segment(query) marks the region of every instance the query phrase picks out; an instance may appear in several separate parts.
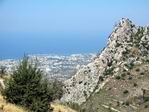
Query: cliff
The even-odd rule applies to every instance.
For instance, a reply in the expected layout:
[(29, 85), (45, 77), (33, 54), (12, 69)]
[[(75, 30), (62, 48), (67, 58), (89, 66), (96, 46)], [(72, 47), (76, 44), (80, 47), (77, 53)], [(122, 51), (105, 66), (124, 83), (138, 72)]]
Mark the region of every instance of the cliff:
[(64, 86), (65, 93), (62, 98), (61, 100), (64, 102), (72, 102), (80, 104), (84, 103), (88, 99), (94, 94), (98, 92), (103, 88), (104, 88), (105, 84), (109, 83), (112, 78), (118, 76), (120, 76), (121, 73), (129, 71), (134, 67), (145, 63), (149, 64), (149, 27), (147, 26), (141, 27), (143, 26), (137, 26), (130, 21), (129, 19), (125, 19), (123, 18), (115, 27), (108, 39), (107, 45), (97, 57), (90, 63), (84, 67), (79, 70), (73, 77), (64, 82), (65, 84), (65, 88)]

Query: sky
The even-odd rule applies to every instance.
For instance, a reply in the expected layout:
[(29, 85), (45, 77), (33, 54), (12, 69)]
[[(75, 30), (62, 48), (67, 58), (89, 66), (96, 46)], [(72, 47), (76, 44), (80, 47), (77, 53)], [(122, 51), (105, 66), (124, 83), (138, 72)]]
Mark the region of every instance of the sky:
[(65, 54), (80, 53), (99, 52), (106, 44), (107, 39), (112, 30), (117, 22), (122, 18), (128, 18), (138, 25), (145, 25), (149, 24), (149, 0), (0, 0), (0, 59), (11, 58), (19, 58), (25, 54), (23, 53), (32, 54)]

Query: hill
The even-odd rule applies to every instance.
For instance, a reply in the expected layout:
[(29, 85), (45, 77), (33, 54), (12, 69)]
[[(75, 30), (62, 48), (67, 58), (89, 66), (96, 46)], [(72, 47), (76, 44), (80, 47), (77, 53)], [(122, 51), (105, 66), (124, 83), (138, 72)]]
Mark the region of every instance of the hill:
[(148, 69), (149, 65), (149, 27), (147, 26), (141, 27), (143, 26), (137, 26), (128, 19), (123, 18), (115, 27), (113, 31), (109, 37), (107, 45), (97, 57), (90, 63), (81, 69), (70, 79), (65, 82), (65, 93), (61, 100), (64, 102), (71, 102), (79, 104), (85, 111), (90, 112), (90, 111), (94, 112), (98, 112), (114, 111), (126, 112), (130, 111), (132, 112), (141, 111), (138, 109), (146, 109), (143, 112), (147, 109), (149, 112), (148, 106), (148, 102), (146, 98), (148, 99), (148, 94), (145, 98), (144, 95), (149, 88), (149, 73)]

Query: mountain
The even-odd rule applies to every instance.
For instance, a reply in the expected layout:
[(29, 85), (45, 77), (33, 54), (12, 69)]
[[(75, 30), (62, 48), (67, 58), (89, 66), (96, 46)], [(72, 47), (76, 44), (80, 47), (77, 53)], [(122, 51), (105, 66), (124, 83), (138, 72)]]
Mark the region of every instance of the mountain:
[[(64, 82), (65, 86), (64, 88), (65, 92), (61, 100), (64, 102), (70, 102), (79, 104), (85, 112), (107, 112), (111, 111), (120, 112), (142, 112), (149, 111), (149, 101), (148, 103), (149, 97), (149, 57), (149, 26), (137, 26), (128, 19), (123, 18), (115, 27), (113, 31), (109, 37), (107, 45), (97, 57), (90, 63), (82, 68), (73, 76), (69, 79)], [(142, 109), (144, 110), (139, 110)]]

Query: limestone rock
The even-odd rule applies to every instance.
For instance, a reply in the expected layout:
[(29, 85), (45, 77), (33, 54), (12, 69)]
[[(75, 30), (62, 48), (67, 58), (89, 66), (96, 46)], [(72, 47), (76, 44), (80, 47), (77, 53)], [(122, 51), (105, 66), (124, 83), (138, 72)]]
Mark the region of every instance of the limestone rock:
[(119, 75), (117, 73), (122, 70), (126, 70), (126, 71), (130, 69), (136, 64), (141, 63), (144, 61), (149, 61), (149, 28), (148, 26), (144, 27), (137, 26), (132, 23), (129, 19), (125, 19), (123, 18), (116, 26), (108, 39), (108, 41), (107, 45), (103, 50), (94, 60), (94, 61), (83, 67), (70, 79), (69, 79), (64, 82), (65, 86), (64, 91), (65, 89), (65, 93), (62, 98), (61, 101), (66, 102), (72, 102), (76, 103), (81, 104), (87, 100), (87, 99), (91, 94), (100, 90), (108, 80), (115, 75)]

